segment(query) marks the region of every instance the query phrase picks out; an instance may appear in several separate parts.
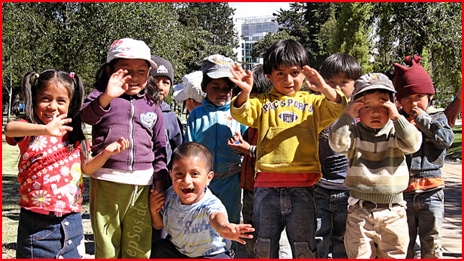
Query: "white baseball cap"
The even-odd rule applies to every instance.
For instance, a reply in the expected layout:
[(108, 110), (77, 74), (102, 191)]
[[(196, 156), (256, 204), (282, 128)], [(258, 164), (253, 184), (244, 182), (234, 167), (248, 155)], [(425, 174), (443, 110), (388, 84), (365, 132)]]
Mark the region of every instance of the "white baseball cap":
[(109, 48), (107, 55), (107, 63), (111, 62), (112, 60), (117, 58), (130, 59), (142, 59), (148, 61), (152, 69), (156, 69), (158, 67), (156, 63), (151, 59), (151, 53), (150, 49), (144, 41), (132, 39), (133, 38), (122, 38), (113, 42)]
[(202, 71), (196, 71), (186, 75), (182, 78), (183, 82), (174, 86), (174, 90), (173, 97), (176, 102), (181, 102), (190, 98), (195, 100), (197, 102), (201, 103), (206, 95), (201, 88), (201, 84), (203, 75)]

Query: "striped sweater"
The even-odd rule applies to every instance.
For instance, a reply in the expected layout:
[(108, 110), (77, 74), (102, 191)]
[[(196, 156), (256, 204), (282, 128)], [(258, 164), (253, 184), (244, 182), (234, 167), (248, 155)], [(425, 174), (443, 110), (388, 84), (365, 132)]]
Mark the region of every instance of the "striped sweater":
[(410, 123), (402, 115), (397, 121), (390, 121), (381, 129), (375, 130), (367, 127), (360, 123), (353, 123), (353, 119), (344, 113), (333, 126), (329, 136), (329, 145), (334, 151), (348, 155), (349, 165), (347, 174), (344, 185), (350, 189), (350, 195), (355, 198), (378, 203), (398, 203), (403, 201), (403, 190), (408, 186), (409, 173), (407, 164), (405, 154), (411, 154), (417, 151), (421, 145), (422, 136), (415, 126)]

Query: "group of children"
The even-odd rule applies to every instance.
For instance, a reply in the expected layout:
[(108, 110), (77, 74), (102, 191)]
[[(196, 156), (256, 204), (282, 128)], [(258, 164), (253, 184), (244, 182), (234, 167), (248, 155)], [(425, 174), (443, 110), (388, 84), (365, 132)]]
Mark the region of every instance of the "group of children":
[[(196, 101), (196, 107), (191, 109), (184, 132), (178, 119), (165, 102), (174, 81), (173, 65), (167, 60), (153, 55), (143, 41), (125, 38), (113, 42), (108, 51), (106, 63), (98, 71), (93, 91), (84, 99), (83, 86), (78, 74), (52, 70), (28, 73), (24, 78), (22, 90), (26, 104), (25, 118), (7, 124), (5, 131), (7, 142), (20, 148), (19, 174), (21, 207), (17, 244), (17, 258), (80, 258), (84, 255), (78, 250), (83, 241), (81, 210), (83, 189), (82, 174), (90, 175), (90, 210), (96, 258), (233, 258), (238, 243), (249, 245), (248, 257), (278, 258), (281, 233), (285, 228), (293, 258), (340, 258), (413, 258), (416, 236), (420, 238), (422, 258), (441, 257), (441, 227), (444, 211), (442, 168), (447, 149), (455, 138), (443, 112), (428, 113), (434, 93), (432, 81), (416, 55), (407, 61), (409, 66), (395, 63), (393, 82), (383, 73), (361, 74), (361, 67), (351, 55), (333, 54), (325, 60), (319, 72), (310, 66), (307, 50), (295, 40), (279, 40), (264, 54), (264, 64), (251, 71), (245, 71), (230, 58), (217, 54), (204, 58), (198, 77), (184, 76), (183, 90), (175, 90), (174, 99)], [(203, 92), (189, 97), (187, 92), (193, 77)], [(81, 122), (92, 125), (92, 145), (85, 139)], [(240, 224), (241, 210), (245, 223)], [(236, 86), (239, 92), (233, 97)]]

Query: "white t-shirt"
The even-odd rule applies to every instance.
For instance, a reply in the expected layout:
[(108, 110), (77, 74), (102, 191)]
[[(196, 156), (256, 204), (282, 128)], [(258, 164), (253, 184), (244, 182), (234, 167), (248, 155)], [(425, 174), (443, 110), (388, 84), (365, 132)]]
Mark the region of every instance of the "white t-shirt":
[(180, 252), (190, 257), (201, 257), (211, 255), (215, 255), (226, 252), (230, 247), (231, 241), (222, 238), (210, 224), (209, 217), (213, 212), (223, 212), (227, 215), (226, 208), (218, 198), (207, 188), (204, 197), (198, 202), (191, 205), (183, 205), (171, 186), (166, 192), (166, 199), (164, 209), (160, 212), (163, 217), (163, 223), (165, 231), (171, 236), (170, 240)]

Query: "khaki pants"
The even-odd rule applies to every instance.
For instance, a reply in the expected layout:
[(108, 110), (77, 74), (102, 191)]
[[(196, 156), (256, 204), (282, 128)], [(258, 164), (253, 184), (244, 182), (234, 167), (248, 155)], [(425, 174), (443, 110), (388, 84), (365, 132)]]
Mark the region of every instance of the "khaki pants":
[(406, 256), (409, 240), (408, 226), (406, 212), (404, 206), (394, 206), (390, 208), (368, 209), (362, 207), (358, 204), (349, 206), (344, 239), (344, 242), (348, 258), (364, 259), (375, 258), (387, 258), (404, 259)]
[(94, 233), (95, 249), (95, 258), (149, 258), (151, 250), (152, 232), (151, 216), (149, 209), (149, 185), (134, 185), (122, 184), (90, 178), (90, 212), (92, 228)]

